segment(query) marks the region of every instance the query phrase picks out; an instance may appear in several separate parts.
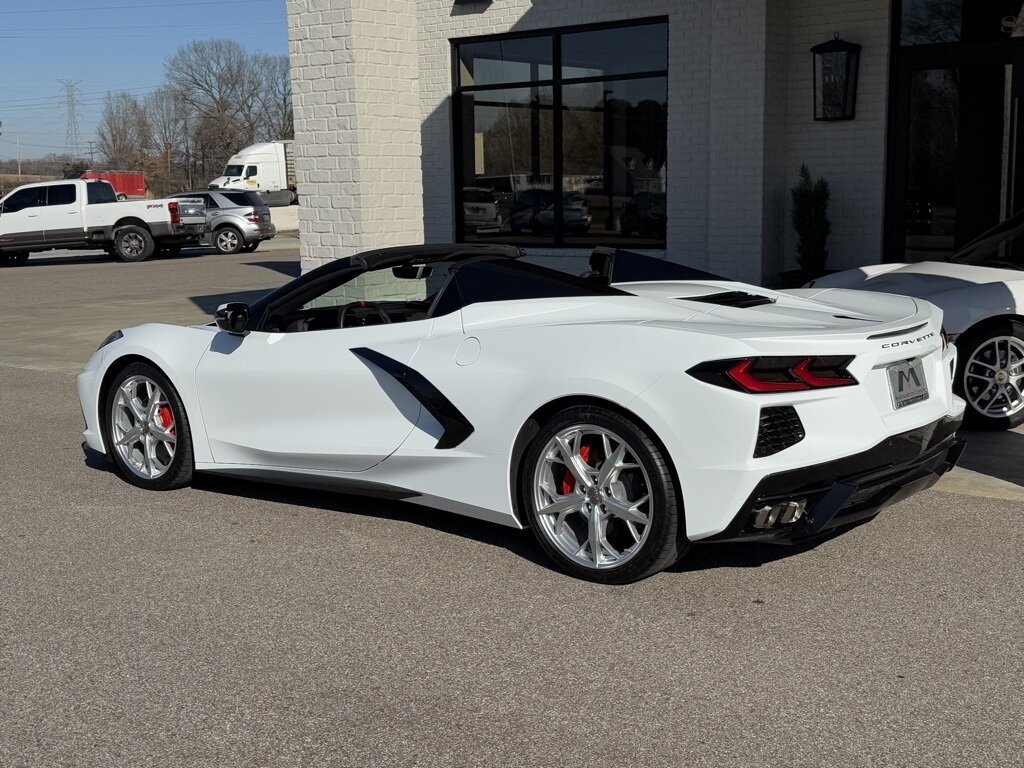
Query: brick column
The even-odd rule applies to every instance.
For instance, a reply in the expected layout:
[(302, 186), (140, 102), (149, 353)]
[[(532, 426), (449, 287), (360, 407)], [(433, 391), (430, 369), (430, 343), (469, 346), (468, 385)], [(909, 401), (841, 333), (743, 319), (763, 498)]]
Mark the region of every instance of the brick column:
[(384, 0), (288, 0), (289, 38), (295, 118), (302, 270), (307, 271), (328, 261), (371, 248), (423, 242), (423, 212), (416, 4)]

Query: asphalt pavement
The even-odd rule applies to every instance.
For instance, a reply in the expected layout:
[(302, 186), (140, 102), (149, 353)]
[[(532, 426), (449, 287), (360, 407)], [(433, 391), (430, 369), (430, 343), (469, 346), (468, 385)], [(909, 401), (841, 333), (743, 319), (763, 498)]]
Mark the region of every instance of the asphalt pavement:
[(601, 587), (571, 579), (550, 568), (530, 535), (410, 505), (208, 478), (175, 493), (146, 493), (119, 480), (100, 457), (83, 452), (73, 375), (107, 332), (149, 318), (201, 322), (216, 301), (259, 294), (298, 272), (294, 250), (253, 254), (184, 258), (131, 265), (84, 257), (33, 260), (25, 267), (0, 272), (0, 766), (810, 766), (1019, 766), (1024, 748), (1024, 570), (1024, 502), (992, 495), (1024, 487), (1002, 456), (1021, 436), (980, 437), (973, 473), (999, 482), (924, 492), (816, 548), (707, 545), (670, 571), (628, 587)]

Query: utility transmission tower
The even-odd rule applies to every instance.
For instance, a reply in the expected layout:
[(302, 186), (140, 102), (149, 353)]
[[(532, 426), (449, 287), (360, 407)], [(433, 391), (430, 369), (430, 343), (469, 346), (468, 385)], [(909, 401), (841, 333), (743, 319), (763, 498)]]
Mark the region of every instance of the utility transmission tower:
[(81, 143), (78, 122), (77, 85), (82, 81), (60, 80), (61, 84), (64, 88), (66, 100), (66, 115), (67, 119), (66, 130), (65, 153), (72, 158), (78, 158), (81, 153)]

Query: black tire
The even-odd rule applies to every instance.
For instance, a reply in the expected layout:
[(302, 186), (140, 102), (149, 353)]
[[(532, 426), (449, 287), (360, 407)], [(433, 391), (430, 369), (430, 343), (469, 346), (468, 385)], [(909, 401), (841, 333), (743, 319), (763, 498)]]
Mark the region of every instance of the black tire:
[[(681, 495), (667, 456), (645, 429), (630, 419), (613, 411), (595, 406), (574, 406), (561, 411), (546, 421), (527, 448), (520, 468), (521, 498), (531, 527), (540, 546), (559, 567), (570, 575), (586, 580), (609, 584), (626, 584), (646, 578), (670, 566), (686, 554), (692, 545), (686, 538)], [(646, 537), (632, 556), (620, 566), (600, 568), (582, 565), (559, 550), (542, 527), (534, 498), (534, 473), (546, 445), (561, 431), (577, 425), (590, 425), (607, 430), (622, 438), (643, 467), (649, 480), (650, 502), (648, 508), (649, 523)]]
[(30, 252), (26, 251), (16, 251), (12, 252), (8, 252), (0, 253), (0, 266), (23, 266), (28, 260)]
[(260, 241), (255, 241), (245, 245), (242, 249), (243, 252), (250, 253), (256, 251), (260, 244)]
[[(141, 488), (160, 491), (184, 487), (190, 483), (194, 470), (194, 464), (190, 429), (185, 408), (175, 388), (158, 368), (146, 362), (135, 362), (126, 366), (115, 375), (103, 396), (102, 429), (110, 460), (124, 480)], [(157, 384), (165, 394), (172, 413), (176, 436), (175, 454), (166, 471), (156, 479), (147, 479), (139, 476), (128, 467), (112, 443), (111, 432), (112, 415), (118, 388), (132, 376), (145, 376)]]
[(242, 248), (244, 244), (244, 240), (239, 230), (231, 226), (226, 226), (217, 230), (213, 235), (213, 245), (219, 253), (227, 255), (238, 253)]
[(118, 258), (127, 262), (140, 262), (149, 258), (154, 254), (156, 246), (151, 233), (143, 227), (131, 225), (121, 227), (114, 232), (114, 249)]
[[(1007, 318), (964, 333), (956, 341), (958, 356), (956, 375), (954, 381), (954, 392), (967, 402), (964, 419), (965, 426), (979, 430), (1004, 430), (1011, 429), (1024, 423), (1024, 405), (1010, 415), (996, 416), (989, 415), (979, 410), (972, 404), (971, 395), (968, 391), (967, 366), (968, 361), (987, 344), (998, 337), (1014, 337), (1024, 345), (1024, 324), (1014, 320)], [(971, 378), (970, 383), (973, 393), (977, 396), (979, 386), (985, 386), (982, 380)]]

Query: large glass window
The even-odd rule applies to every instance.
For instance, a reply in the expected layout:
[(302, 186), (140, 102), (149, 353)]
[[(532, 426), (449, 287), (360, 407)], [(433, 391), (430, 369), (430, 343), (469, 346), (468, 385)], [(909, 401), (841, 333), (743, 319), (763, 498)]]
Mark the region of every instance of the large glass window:
[(456, 228), (459, 241), (499, 240), (531, 244), (585, 246), (614, 243), (663, 248), (666, 223), (667, 130), (667, 24), (662, 21), (563, 30), (546, 34), (468, 40), (455, 43), (456, 89), (454, 104), (456, 179)]

